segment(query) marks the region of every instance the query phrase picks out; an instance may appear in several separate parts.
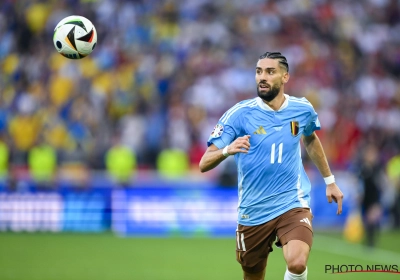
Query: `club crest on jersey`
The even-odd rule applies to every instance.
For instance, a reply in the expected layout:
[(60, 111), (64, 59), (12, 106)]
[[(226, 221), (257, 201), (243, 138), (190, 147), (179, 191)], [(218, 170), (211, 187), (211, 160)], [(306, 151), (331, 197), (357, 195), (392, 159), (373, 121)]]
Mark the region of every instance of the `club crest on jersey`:
[(223, 125), (219, 124), (217, 124), (214, 128), (212, 132), (211, 131), (211, 136), (212, 138), (216, 138), (221, 136), (224, 130), (224, 129)]
[(290, 124), (291, 133), (293, 136), (297, 136), (299, 132), (299, 122), (297, 121), (291, 121)]

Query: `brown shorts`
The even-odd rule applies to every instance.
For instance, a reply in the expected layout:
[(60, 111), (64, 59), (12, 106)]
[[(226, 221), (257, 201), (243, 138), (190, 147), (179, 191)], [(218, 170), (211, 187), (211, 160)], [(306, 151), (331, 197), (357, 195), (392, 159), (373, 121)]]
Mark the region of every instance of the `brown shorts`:
[(311, 249), (313, 232), (311, 223), (313, 216), (308, 208), (294, 208), (272, 220), (263, 224), (255, 226), (244, 226), (239, 224), (236, 234), (236, 253), (237, 261), (241, 264), (244, 271), (251, 273), (256, 273), (263, 270), (266, 266), (268, 254), (273, 251), (272, 244), (278, 238), (275, 244), (280, 247), (286, 244), (291, 240), (301, 240), (308, 244)]

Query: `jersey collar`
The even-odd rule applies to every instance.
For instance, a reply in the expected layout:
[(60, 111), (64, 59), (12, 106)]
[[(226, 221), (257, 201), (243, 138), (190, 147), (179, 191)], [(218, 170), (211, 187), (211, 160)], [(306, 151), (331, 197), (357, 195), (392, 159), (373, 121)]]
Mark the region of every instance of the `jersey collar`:
[[(273, 109), (264, 102), (263, 101), (260, 97), (256, 97), (258, 106), (262, 109), (266, 110), (267, 111), (274, 111)], [(290, 95), (284, 94), (285, 100), (281, 107), (280, 107), (278, 111), (280, 111), (284, 109), (288, 106), (288, 102), (289, 96)]]

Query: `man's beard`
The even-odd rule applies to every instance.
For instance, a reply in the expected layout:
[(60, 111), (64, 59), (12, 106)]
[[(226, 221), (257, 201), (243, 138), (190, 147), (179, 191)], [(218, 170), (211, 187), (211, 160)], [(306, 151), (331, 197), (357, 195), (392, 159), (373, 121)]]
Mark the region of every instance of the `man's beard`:
[(279, 93), (280, 89), (280, 85), (276, 85), (272, 86), (269, 90), (265, 91), (260, 91), (260, 86), (259, 88), (260, 82), (257, 86), (257, 92), (259, 97), (264, 100), (268, 102), (272, 101)]

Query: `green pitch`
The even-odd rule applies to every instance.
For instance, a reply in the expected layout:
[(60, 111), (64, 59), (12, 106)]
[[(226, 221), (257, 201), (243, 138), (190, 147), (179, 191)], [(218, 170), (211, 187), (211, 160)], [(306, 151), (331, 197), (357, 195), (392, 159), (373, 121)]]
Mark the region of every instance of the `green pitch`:
[[(96, 235), (72, 234), (22, 234), (0, 233), (0, 280), (138, 280), (227, 280), (242, 279), (240, 266), (235, 259), (235, 238), (227, 239), (189, 238), (119, 238), (109, 233)], [(378, 264), (398, 265), (400, 270), (400, 233), (386, 233), (382, 235), (378, 249), (370, 251), (361, 246), (346, 243), (336, 234), (331, 235), (316, 233), (313, 248), (309, 261), (309, 279), (336, 279), (340, 280), (349, 279), (400, 279), (400, 274), (372, 273), (330, 274), (325, 273), (325, 265)], [(283, 279), (285, 267), (281, 249), (275, 248), (269, 259), (266, 279)]]

